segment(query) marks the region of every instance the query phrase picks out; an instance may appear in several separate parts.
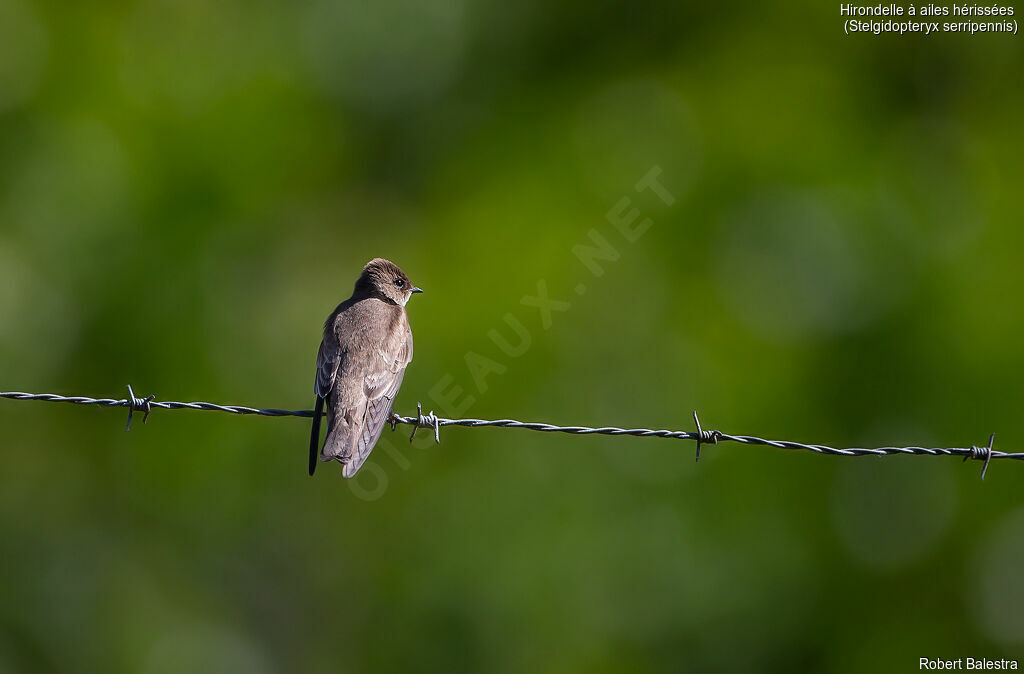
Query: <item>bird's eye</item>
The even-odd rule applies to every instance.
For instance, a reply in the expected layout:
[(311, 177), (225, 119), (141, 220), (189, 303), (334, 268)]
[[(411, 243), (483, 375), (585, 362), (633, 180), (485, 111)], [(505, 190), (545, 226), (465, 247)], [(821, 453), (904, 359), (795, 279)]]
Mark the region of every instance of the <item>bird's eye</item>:
[(401, 279), (396, 279), (395, 278), (394, 283), (398, 288), (402, 288), (404, 285), (404, 281)]

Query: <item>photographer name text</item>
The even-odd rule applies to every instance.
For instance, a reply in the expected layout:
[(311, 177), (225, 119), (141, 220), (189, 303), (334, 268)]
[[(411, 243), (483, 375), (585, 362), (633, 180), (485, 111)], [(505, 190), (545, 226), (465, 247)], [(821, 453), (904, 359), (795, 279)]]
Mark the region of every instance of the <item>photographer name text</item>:
[(945, 660), (944, 659), (921, 657), (919, 663), (919, 670), (936, 671), (959, 670), (1019, 670), (1018, 660), (977, 658), (970, 657)]

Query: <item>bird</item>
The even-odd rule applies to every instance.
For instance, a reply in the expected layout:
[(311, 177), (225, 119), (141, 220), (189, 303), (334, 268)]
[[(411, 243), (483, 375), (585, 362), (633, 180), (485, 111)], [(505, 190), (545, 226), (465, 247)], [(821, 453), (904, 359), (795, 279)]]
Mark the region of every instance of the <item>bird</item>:
[[(413, 337), (405, 307), (412, 295), (422, 292), (396, 264), (383, 258), (374, 258), (363, 267), (350, 298), (339, 304), (326, 320), (316, 362), (315, 403), (309, 450), (309, 475), (314, 475), (319, 451), (319, 461), (340, 461), (343, 477), (354, 477), (371, 452), (391, 414), (394, 399), (401, 385), (405, 371), (413, 356)], [(324, 445), (319, 448), (321, 414), (326, 407), (327, 430)]]

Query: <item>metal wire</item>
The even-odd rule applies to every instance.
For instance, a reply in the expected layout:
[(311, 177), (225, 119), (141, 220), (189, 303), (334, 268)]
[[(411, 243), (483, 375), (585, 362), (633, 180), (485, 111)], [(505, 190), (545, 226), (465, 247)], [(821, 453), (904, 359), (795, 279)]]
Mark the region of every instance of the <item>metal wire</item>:
[[(698, 461), (701, 445), (725, 442), (773, 447), (783, 449), (809, 451), (824, 455), (841, 456), (887, 455), (902, 454), (909, 455), (956, 456), (985, 462), (980, 476), (984, 479), (991, 459), (1005, 459), (1024, 460), (1024, 452), (1013, 453), (993, 450), (994, 434), (990, 437), (987, 445), (958, 448), (928, 448), (920, 446), (864, 448), (835, 448), (818, 444), (808, 444), (792, 441), (770, 440), (748, 435), (734, 435), (715, 430), (702, 430), (696, 411), (693, 415), (696, 431), (661, 430), (638, 428), (562, 426), (538, 422), (526, 422), (510, 419), (487, 420), (479, 419), (452, 419), (437, 417), (432, 411), (424, 416), (421, 405), (417, 403), (417, 416), (392, 415), (390, 420), (393, 431), (398, 424), (413, 426), (410, 442), (419, 428), (433, 429), (436, 443), (440, 441), (440, 428), (448, 426), (513, 428), (543, 432), (554, 432), (580, 435), (593, 434), (618, 436), (653, 437), (696, 441)], [(137, 398), (129, 385), (127, 398), (116, 399), (15, 392), (0, 392), (0, 398), (128, 408), (128, 429), (131, 423), (132, 411), (144, 412), (144, 424), (152, 409), (217, 411), (243, 415), (313, 417), (313, 410), (294, 411), (271, 408), (262, 409), (235, 405), (222, 405), (206, 402), (156, 402), (153, 395)]]

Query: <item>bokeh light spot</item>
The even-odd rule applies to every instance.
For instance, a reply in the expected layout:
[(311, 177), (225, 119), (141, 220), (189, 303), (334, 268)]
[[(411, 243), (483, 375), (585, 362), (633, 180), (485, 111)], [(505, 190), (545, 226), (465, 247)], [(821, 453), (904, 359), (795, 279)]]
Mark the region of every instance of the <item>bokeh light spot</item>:
[(839, 464), (833, 492), (832, 511), (837, 536), (854, 557), (866, 566), (886, 570), (901, 568), (921, 561), (932, 551), (950, 525), (957, 506), (957, 493), (949, 462), (936, 459), (931, 462), (894, 457), (881, 461), (871, 456), (844, 460)]
[(985, 635), (998, 642), (1024, 644), (1024, 576), (1021, 572), (1021, 564), (1024, 559), (1024, 508), (1020, 508), (1003, 517), (979, 549), (975, 562), (972, 566), (968, 592), (973, 599), (975, 622)]

